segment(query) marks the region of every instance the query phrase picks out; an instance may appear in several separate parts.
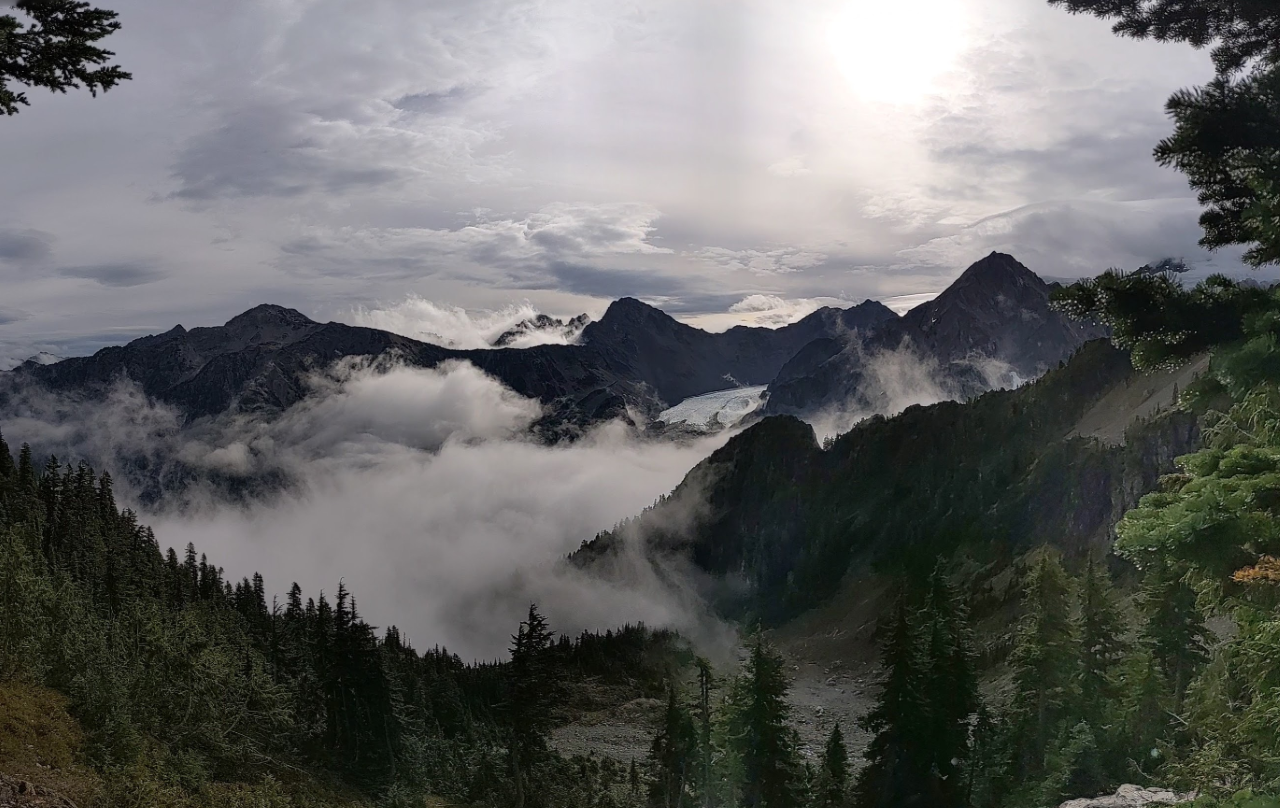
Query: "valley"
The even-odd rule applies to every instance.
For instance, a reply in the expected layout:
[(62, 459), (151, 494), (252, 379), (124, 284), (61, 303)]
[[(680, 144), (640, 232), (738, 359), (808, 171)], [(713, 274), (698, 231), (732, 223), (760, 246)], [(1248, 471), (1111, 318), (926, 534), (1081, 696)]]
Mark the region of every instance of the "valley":
[[(1024, 593), (1037, 576), (1064, 575), (1063, 593), (1083, 591), (1116, 537), (1116, 525), (1201, 445), (1217, 377), (1203, 352), (1174, 368), (1142, 372), (1094, 326), (1067, 324), (1050, 304), (1052, 289), (1006, 255), (980, 260), (918, 314), (888, 318), (872, 306), (819, 312), (777, 333), (737, 328), (719, 335), (694, 330), (637, 301), (618, 301), (573, 344), (458, 351), (371, 329), (319, 323), (280, 307), (258, 307), (218, 328), (176, 329), (82, 358), (24, 365), (0, 378), (0, 433), (34, 435), (17, 455), (0, 452), (0, 513), (12, 538), (3, 570), (49, 569), (82, 589), (17, 586), (32, 610), (46, 603), (119, 631), (95, 604), (115, 602), (201, 621), (222, 656), (241, 644), (260, 657), (242, 682), (230, 668), (180, 672), (184, 651), (164, 663), (174, 677), (213, 676), (219, 687), (258, 687), (253, 676), (269, 676), (292, 726), (286, 748), (249, 736), (236, 743), (329, 771), (359, 790), (341, 761), (356, 753), (377, 759), (381, 778), (410, 761), (437, 797), (461, 805), (505, 800), (512, 782), (489, 757), (497, 744), (537, 757), (564, 799), (622, 798), (654, 772), (685, 721), (720, 755), (733, 755), (736, 722), (752, 720), (753, 688), (769, 686), (772, 729), (800, 767), (826, 768), (837, 726), (852, 779), (876, 778), (893, 675), (889, 620), (911, 598), (910, 619), (961, 655), (971, 699), (1004, 712), (1019, 698), (1026, 640)], [(814, 429), (836, 400), (854, 416), (849, 429), (820, 441)], [(1127, 613), (1144, 608), (1132, 594), (1136, 569), (1112, 563)], [(190, 545), (181, 557), (174, 536), (197, 537), (201, 551), (239, 565), (229, 576)], [(43, 624), (29, 623), (5, 642), (46, 643)], [(122, 672), (137, 693), (150, 665), (134, 659)], [(241, 753), (210, 746), (203, 758), (222, 768)], [(34, 458), (49, 451), (86, 460), (79, 468)], [(368, 715), (397, 726), (397, 740), (380, 739)], [(150, 716), (136, 715), (139, 732), (168, 738)], [(88, 717), (89, 744), (115, 743)], [(526, 742), (506, 735), (525, 720), (537, 722)], [(302, 577), (281, 604), (282, 574)], [(51, 671), (68, 664), (51, 651), (39, 651)], [(203, 719), (216, 735), (223, 720), (215, 710)], [(1004, 788), (974, 769), (982, 788)], [(1028, 350), (1027, 322), (1040, 336)], [(339, 575), (334, 601), (323, 591)]]

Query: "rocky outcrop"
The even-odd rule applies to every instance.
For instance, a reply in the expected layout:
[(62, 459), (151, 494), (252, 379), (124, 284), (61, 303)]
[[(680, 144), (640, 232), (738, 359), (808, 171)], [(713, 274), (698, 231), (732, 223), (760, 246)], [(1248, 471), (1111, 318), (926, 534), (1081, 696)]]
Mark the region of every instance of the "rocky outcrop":
[(1121, 785), (1115, 794), (1091, 798), (1073, 799), (1061, 804), (1060, 808), (1142, 808), (1159, 805), (1174, 805), (1192, 801), (1197, 797), (1195, 793), (1180, 794), (1164, 789), (1150, 789), (1130, 784)]

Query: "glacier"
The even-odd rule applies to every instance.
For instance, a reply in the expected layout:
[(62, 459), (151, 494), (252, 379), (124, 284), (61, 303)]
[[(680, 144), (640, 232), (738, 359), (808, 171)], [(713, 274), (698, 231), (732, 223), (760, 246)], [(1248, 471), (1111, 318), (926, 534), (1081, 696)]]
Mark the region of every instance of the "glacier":
[(657, 419), (668, 424), (683, 423), (700, 427), (709, 427), (715, 420), (722, 426), (732, 426), (759, 408), (763, 403), (766, 386), (736, 387), (688, 398), (660, 413)]

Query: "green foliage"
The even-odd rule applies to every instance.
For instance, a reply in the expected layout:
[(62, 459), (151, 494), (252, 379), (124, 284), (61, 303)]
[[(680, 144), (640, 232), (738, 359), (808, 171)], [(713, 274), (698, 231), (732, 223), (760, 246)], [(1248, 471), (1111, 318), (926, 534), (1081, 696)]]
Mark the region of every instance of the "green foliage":
[(1079, 643), (1078, 680), (1077, 688), (1082, 697), (1082, 713), (1092, 722), (1099, 725), (1108, 719), (1107, 712), (1119, 698), (1119, 667), (1128, 650), (1124, 638), (1124, 623), (1106, 568), (1098, 563), (1090, 556), (1079, 584), (1079, 613), (1076, 620), (1075, 633)]
[(553, 703), (564, 703), (558, 684), (606, 675), (630, 698), (660, 691), (678, 660), (672, 635), (637, 627), (556, 640), (535, 608), (518, 630), (512, 663), (468, 665), (441, 648), (420, 652), (407, 645), (393, 626), (380, 638), (359, 614), (354, 598), (340, 582), (335, 597), (306, 598), (295, 583), (282, 606), (269, 606), (261, 575), (232, 583), (194, 547), (162, 553), (153, 533), (115, 503), (110, 476), (51, 460), (38, 472), (25, 445), (16, 463), (0, 437), (0, 680), (40, 682), (65, 695), (83, 731), (85, 755), (103, 775), (113, 805), (327, 805), (312, 785), (333, 780), (360, 794), (419, 805), (426, 794), (508, 808), (521, 789), (531, 796), (526, 805), (583, 805), (614, 789), (623, 776), (598, 763), (564, 761), (546, 748)]
[(1243, 260), (1256, 266), (1280, 262), (1280, 238), (1274, 222), (1280, 210), (1276, 203), (1276, 184), (1280, 179), (1280, 63), (1242, 79), (1220, 76), (1206, 86), (1178, 91), (1169, 100), (1166, 108), (1175, 122), (1175, 132), (1156, 147), (1155, 156), (1160, 164), (1174, 167), (1186, 174), (1206, 208), (1200, 219), (1204, 234), (1200, 244), (1211, 249), (1237, 244), (1249, 245)]
[(785, 698), (790, 684), (783, 670), (783, 658), (757, 634), (751, 645), (748, 659), (738, 685), (739, 696), (731, 707), (729, 719), (733, 752), (740, 768), (739, 805), (743, 808), (793, 808), (802, 802), (801, 796), (804, 785), (795, 731), (786, 724), (791, 709)]
[(119, 29), (116, 12), (91, 7), (89, 3), (76, 0), (17, 0), (15, 8), (27, 18), (26, 24), (14, 15), (0, 15), (0, 114), (16, 115), (20, 106), (30, 105), (25, 93), (9, 89), (10, 82), (29, 87), (39, 87), (61, 93), (84, 86), (94, 97), (100, 89), (104, 92), (132, 77), (118, 66), (103, 66), (114, 54), (93, 44)]
[(1280, 10), (1269, 0), (1240, 0), (1233, 2), (1218, 0), (1048, 0), (1051, 4), (1064, 6), (1073, 13), (1088, 13), (1106, 19), (1116, 20), (1113, 30), (1119, 35), (1143, 39), (1186, 42), (1198, 48), (1213, 45), (1213, 58), (1219, 72), (1228, 73), (1242, 69), (1252, 60), (1259, 59), (1272, 64), (1280, 63)]
[(1070, 614), (1070, 582), (1056, 554), (1045, 550), (1037, 554), (1026, 581), (1021, 622), (1010, 665), (1013, 671), (1014, 694), (1009, 713), (1013, 773), (1018, 780), (1027, 781), (1041, 775), (1049, 745), (1076, 699), (1076, 671), (1077, 647)]
[(1134, 366), (1144, 370), (1175, 366), (1213, 347), (1241, 339), (1244, 333), (1245, 318), (1255, 313), (1274, 309), (1273, 296), (1264, 291), (1215, 274), (1189, 290), (1168, 274), (1127, 274), (1114, 269), (1054, 291), (1054, 304), (1069, 316), (1096, 321), (1110, 328), (1113, 345), (1129, 352)]
[(919, 802), (940, 808), (966, 805), (974, 774), (971, 758), (971, 720), (980, 707), (971, 633), (967, 625), (967, 613), (948, 578), (945, 564), (940, 559), (929, 578), (922, 609), (913, 610), (905, 593), (899, 597), (884, 642), (881, 663), (886, 675), (877, 705), (861, 722), (863, 729), (876, 734), (865, 753), (868, 763), (860, 774), (854, 791), (858, 808), (905, 805)]
[(698, 757), (698, 739), (692, 718), (680, 702), (674, 685), (670, 690), (663, 723), (654, 739), (649, 756), (649, 774), (651, 781), (648, 798), (649, 808), (680, 808), (694, 804)]
[(832, 729), (824, 748), (819, 770), (813, 788), (813, 808), (846, 808), (849, 800), (849, 768), (848, 751), (839, 725), (837, 723)]
[(860, 808), (884, 808), (907, 804), (919, 799), (927, 774), (928, 751), (923, 732), (928, 723), (924, 693), (925, 666), (912, 610), (905, 594), (899, 594), (883, 639), (880, 665), (886, 673), (876, 705), (860, 722), (862, 729), (875, 735), (864, 753), (867, 763), (859, 774), (855, 786), (855, 804)]

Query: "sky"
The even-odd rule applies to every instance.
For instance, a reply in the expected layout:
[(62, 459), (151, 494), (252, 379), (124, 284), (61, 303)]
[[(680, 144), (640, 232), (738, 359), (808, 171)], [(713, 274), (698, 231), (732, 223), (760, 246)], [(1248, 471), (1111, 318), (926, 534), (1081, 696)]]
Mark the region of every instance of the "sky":
[(789, 322), (823, 304), (882, 299), (901, 309), (941, 290), (969, 264), (993, 250), (1009, 252), (1045, 277), (1073, 278), (1177, 255), (1201, 269), (1240, 270), (1234, 251), (1211, 256), (1198, 248), (1197, 203), (1180, 174), (1155, 165), (1150, 150), (1171, 129), (1162, 107), (1170, 92), (1211, 78), (1209, 56), (1183, 45), (1119, 40), (1102, 21), (1068, 14), (1040, 0), (441, 0), (169, 0), (103, 0), (124, 26), (107, 44), (135, 78), (104, 95), (31, 93), (32, 105), (0, 125), (0, 360), (45, 350), (69, 356), (173, 327), (217, 324), (260, 302), (286, 304), (320, 320), (406, 322), (422, 311), (468, 312), (535, 309), (559, 316), (602, 312), (610, 299), (633, 295), (704, 328)]

